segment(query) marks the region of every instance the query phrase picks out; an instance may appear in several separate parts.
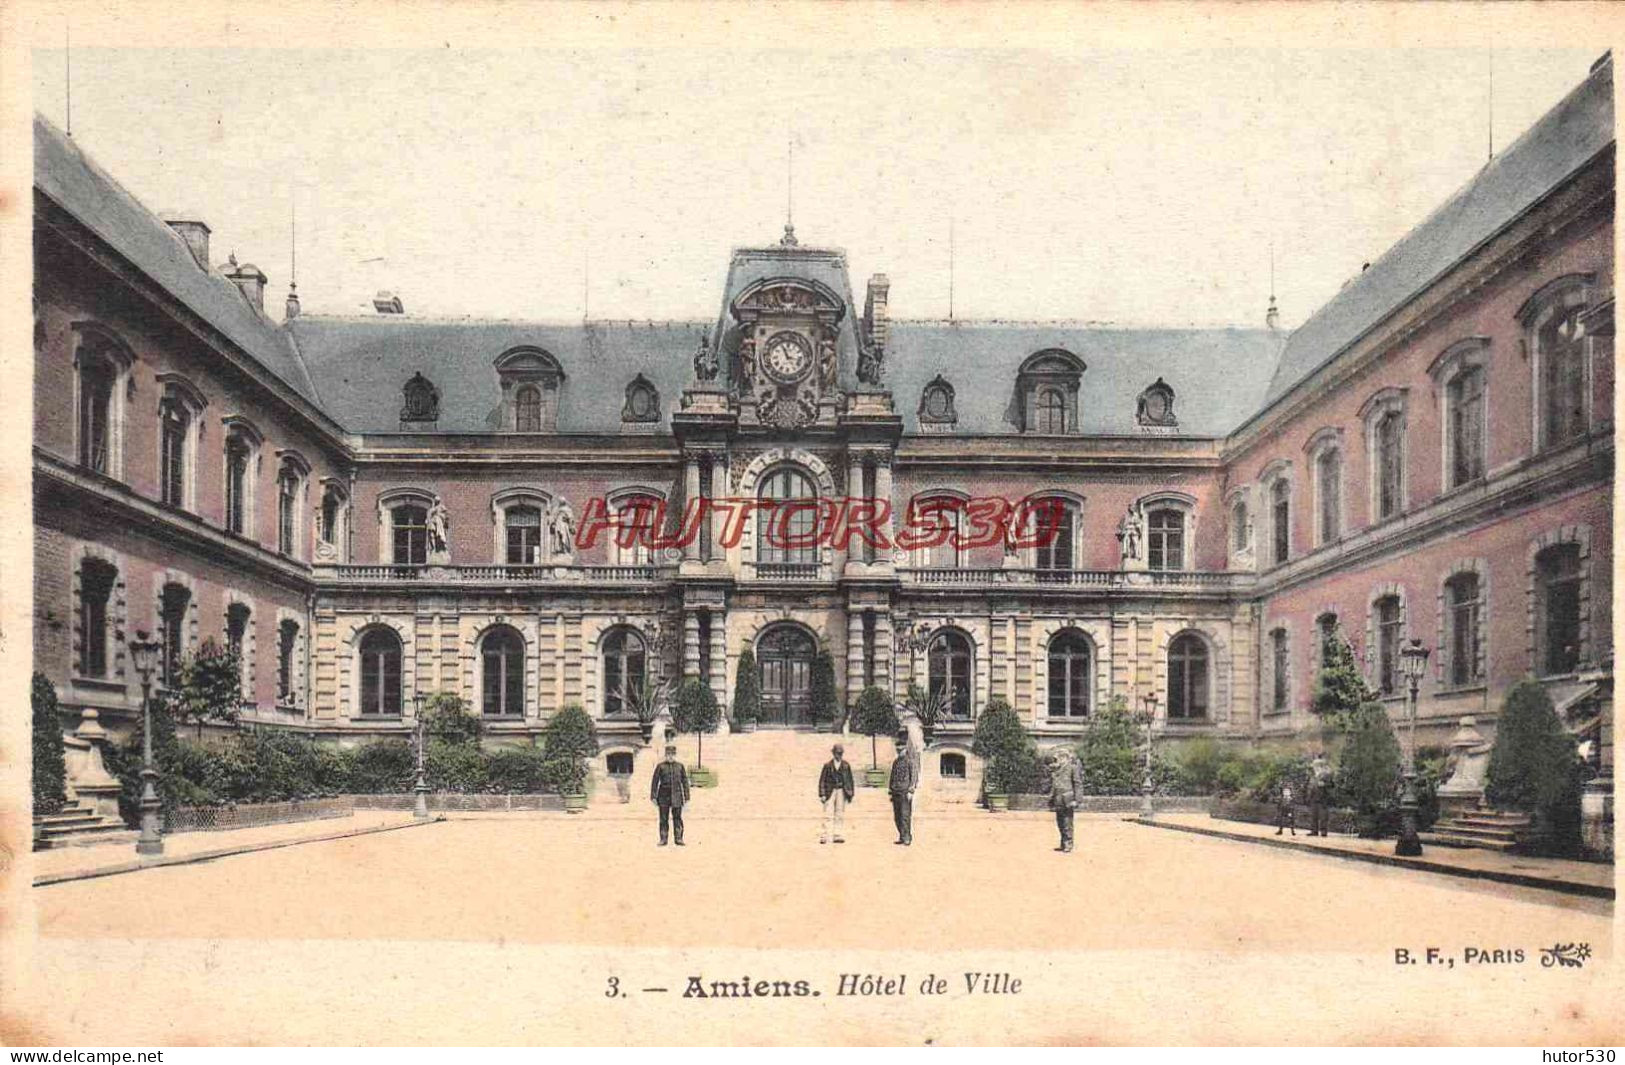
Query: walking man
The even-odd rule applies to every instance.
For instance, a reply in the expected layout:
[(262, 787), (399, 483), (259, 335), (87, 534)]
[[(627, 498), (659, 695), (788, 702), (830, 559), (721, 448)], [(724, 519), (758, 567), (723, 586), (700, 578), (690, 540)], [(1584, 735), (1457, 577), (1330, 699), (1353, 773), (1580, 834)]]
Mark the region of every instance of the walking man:
[(1329, 821), (1328, 806), (1331, 783), (1331, 769), (1323, 752), (1318, 752), (1312, 761), (1309, 790), (1311, 826), (1309, 836), (1329, 837)]
[(1055, 815), (1061, 841), (1055, 849), (1059, 852), (1071, 852), (1074, 848), (1074, 820), (1075, 810), (1083, 795), (1084, 781), (1081, 767), (1070, 748), (1062, 747), (1057, 749), (1051, 776), (1050, 803)]
[(676, 846), (683, 846), (684, 825), (682, 816), (683, 808), (690, 796), (690, 786), (685, 767), (676, 760), (677, 749), (673, 744), (665, 747), (665, 759), (655, 767), (651, 782), (651, 799), (659, 807), (659, 845), (666, 846), (668, 841), (668, 826), (674, 831)]
[(899, 733), (895, 740), (896, 756), (891, 767), (889, 782), (889, 791), (894, 813), (894, 820), (899, 837), (895, 844), (908, 846), (912, 844), (912, 802), (918, 782), (918, 770), (909, 749), (907, 733)]
[(836, 743), (831, 749), (832, 757), (821, 769), (818, 788), (824, 814), (819, 842), (823, 844), (832, 839), (836, 844), (844, 843), (844, 809), (855, 795), (855, 783), (850, 765), (844, 761), (844, 747)]

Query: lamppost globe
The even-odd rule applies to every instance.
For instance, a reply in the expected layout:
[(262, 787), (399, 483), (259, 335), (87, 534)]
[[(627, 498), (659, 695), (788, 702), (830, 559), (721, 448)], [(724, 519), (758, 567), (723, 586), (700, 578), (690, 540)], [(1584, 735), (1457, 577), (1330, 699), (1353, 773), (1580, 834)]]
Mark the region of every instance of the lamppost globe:
[(1421, 640), (1413, 637), (1400, 653), (1400, 666), (1402, 673), (1411, 684), (1418, 684), (1425, 674), (1430, 655), (1430, 649), (1422, 645)]
[(163, 853), (163, 842), (159, 826), (160, 804), (156, 789), (157, 772), (153, 756), (151, 702), (152, 680), (159, 664), (162, 648), (159, 642), (151, 640), (146, 630), (138, 630), (128, 644), (132, 664), (140, 679), (142, 691), (143, 759), (141, 774), (142, 790), (139, 804), (140, 814), (140, 830), (136, 845), (137, 855), (156, 856)]

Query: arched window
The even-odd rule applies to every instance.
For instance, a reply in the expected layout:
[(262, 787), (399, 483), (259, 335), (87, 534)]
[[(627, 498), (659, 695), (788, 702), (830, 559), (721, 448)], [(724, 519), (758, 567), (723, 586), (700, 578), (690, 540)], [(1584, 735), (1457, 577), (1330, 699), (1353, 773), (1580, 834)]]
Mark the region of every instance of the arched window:
[(653, 495), (631, 494), (619, 499), (614, 505), (615, 535), (613, 541), (617, 563), (623, 565), (651, 565), (655, 559), (653, 543), (664, 515), (664, 505), (661, 499)]
[(1232, 506), (1230, 512), (1230, 526), (1232, 549), (1233, 553), (1240, 554), (1245, 553), (1250, 545), (1250, 522), (1247, 503), (1244, 499), (1238, 499)]
[(913, 551), (913, 565), (920, 568), (958, 568), (963, 561), (959, 544), (963, 535), (964, 501), (951, 496), (938, 496), (917, 500), (915, 506), (918, 525), (927, 541)]
[(402, 714), (402, 648), (400, 639), (393, 630), (380, 626), (367, 629), (360, 642), (359, 649), (361, 715), (369, 716), (394, 716)]
[(1397, 409), (1390, 409), (1379, 415), (1374, 424), (1372, 445), (1374, 490), (1374, 520), (1381, 521), (1397, 515), (1403, 510), (1404, 452), (1404, 413)]
[(1028, 509), (1028, 523), (1038, 541), (1034, 549), (1034, 563), (1040, 579), (1062, 579), (1074, 569), (1077, 563), (1078, 508), (1076, 502), (1060, 497), (1052, 497), (1038, 501)]
[(515, 420), (515, 429), (520, 432), (542, 432), (542, 399), (540, 389), (533, 385), (525, 385), (517, 389), (514, 400)]
[(525, 711), (524, 678), (525, 666), (525, 647), (523, 637), (515, 630), (506, 626), (498, 626), (488, 631), (481, 642), (482, 684), (482, 709), (486, 715), (522, 715)]
[(113, 474), (112, 447), (114, 390), (118, 375), (117, 368), (104, 356), (86, 355), (81, 358), (79, 378), (79, 463), (87, 469), (100, 474)]
[(1186, 569), (1185, 552), (1185, 511), (1174, 507), (1158, 507), (1151, 510), (1148, 516), (1148, 544), (1147, 563), (1150, 570), (1171, 571)]
[(1318, 543), (1323, 546), (1334, 543), (1339, 539), (1342, 529), (1341, 506), (1342, 480), (1342, 455), (1340, 449), (1332, 444), (1322, 448), (1315, 458), (1316, 523)]
[(182, 662), (187, 648), (186, 620), (191, 601), (191, 592), (183, 584), (169, 583), (164, 586), (160, 594), (159, 609), (161, 651), (160, 656), (160, 686), (172, 687), (178, 684)]
[(1404, 621), (1402, 600), (1396, 595), (1387, 595), (1378, 599), (1374, 605), (1377, 646), (1376, 667), (1378, 693), (1383, 696), (1397, 695), (1401, 691), (1399, 664), (1399, 654), (1402, 647)]
[(817, 524), (817, 492), (811, 479), (800, 468), (780, 465), (763, 476), (758, 491), (758, 498), (762, 505), (756, 512), (758, 561), (764, 563), (815, 564), (818, 560), (818, 549), (815, 539)]
[(1482, 674), (1481, 637), (1482, 597), (1481, 584), (1478, 572), (1464, 571), (1451, 577), (1445, 582), (1447, 680), (1453, 686), (1466, 686), (1480, 681)]
[(393, 562), (397, 565), (424, 565), (427, 560), (428, 529), (427, 524), (427, 508), (417, 503), (404, 503), (394, 507), (390, 510), (393, 538)]
[(1276, 713), (1286, 712), (1289, 707), (1289, 651), (1288, 636), (1285, 628), (1275, 628), (1270, 635), (1271, 669), (1272, 680), (1271, 699), (1271, 710)]
[(506, 535), (506, 562), (511, 565), (533, 565), (542, 562), (542, 511), (536, 506), (519, 504), (506, 507), (504, 514), (504, 523)]
[(1587, 343), (1578, 319), (1584, 308), (1584, 289), (1570, 289), (1563, 303), (1549, 306), (1534, 318), (1534, 344), (1539, 367), (1541, 440), (1542, 447), (1554, 447), (1582, 436), (1587, 431), (1586, 372)]
[(633, 712), (631, 698), (642, 691), (646, 678), (647, 652), (645, 639), (633, 629), (623, 627), (614, 630), (604, 639), (602, 655), (603, 675), (603, 706), (606, 717)]
[(1449, 381), (1446, 387), (1447, 487), (1454, 488), (1477, 480), (1484, 475), (1485, 427), (1486, 400), (1484, 370), (1481, 365), (1464, 365)]
[(1053, 718), (1088, 717), (1090, 710), (1091, 646), (1086, 636), (1076, 630), (1068, 629), (1055, 635), (1050, 642), (1048, 652), (1048, 716)]
[(247, 699), (252, 699), (253, 694), (248, 685), (246, 640), (251, 620), (251, 609), (246, 603), (234, 602), (226, 608), (226, 623), (225, 628), (227, 650), (238, 659), (240, 674), (240, 693)]
[(300, 628), (298, 622), (291, 619), (283, 619), (278, 627), (277, 705), (292, 705), (296, 700), (295, 696), (296, 658)]
[(1291, 489), (1289, 481), (1283, 476), (1275, 480), (1270, 490), (1272, 550), (1272, 562), (1276, 565), (1285, 564), (1290, 558), (1291, 530)]
[(971, 713), (972, 670), (973, 660), (971, 642), (962, 632), (950, 630), (939, 632), (931, 642), (928, 654), (928, 682), (930, 695), (946, 697), (948, 715), (959, 718), (968, 718)]
[(85, 558), (81, 565), (80, 627), (82, 652), (80, 662), (80, 674), (85, 677), (102, 678), (107, 676), (109, 635), (109, 607), (118, 572), (112, 564), (96, 558)]
[(298, 558), (298, 519), (303, 482), (299, 470), (292, 465), (285, 463), (278, 476), (278, 552), (290, 558)]
[(188, 506), (191, 459), (189, 454), (193, 414), (186, 403), (178, 397), (170, 396), (163, 401), (160, 414), (160, 485), (162, 501), (169, 506), (184, 507)]
[(1578, 668), (1581, 649), (1581, 591), (1582, 569), (1579, 544), (1570, 542), (1547, 547), (1535, 557), (1536, 580), (1537, 674), (1544, 676), (1572, 673)]
[(1063, 434), (1067, 432), (1067, 405), (1065, 396), (1059, 388), (1044, 388), (1039, 390), (1036, 397), (1035, 426), (1037, 432), (1049, 434)]
[(1173, 720), (1192, 720), (1205, 719), (1209, 712), (1209, 654), (1207, 646), (1200, 636), (1193, 633), (1182, 633), (1170, 642), (1168, 653), (1168, 719)]

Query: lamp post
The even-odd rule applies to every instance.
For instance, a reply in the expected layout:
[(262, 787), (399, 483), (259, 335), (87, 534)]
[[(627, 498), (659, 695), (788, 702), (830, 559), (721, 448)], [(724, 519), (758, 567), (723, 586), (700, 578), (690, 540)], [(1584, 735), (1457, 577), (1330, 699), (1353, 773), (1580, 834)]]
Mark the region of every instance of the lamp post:
[(426, 694), (420, 690), (413, 694), (414, 709), (415, 767), (414, 802), (414, 819), (425, 820), (429, 818), (427, 799), (429, 789), (426, 780), (425, 758), (426, 736), (427, 732), (425, 714)]
[(136, 846), (137, 855), (156, 856), (163, 854), (164, 848), (159, 826), (160, 803), (157, 795), (155, 782), (158, 775), (154, 762), (150, 695), (153, 677), (162, 647), (157, 641), (149, 640), (146, 630), (138, 630), (128, 645), (133, 666), (139, 676), (142, 690), (143, 734), (142, 792), (140, 800), (140, 831)]
[(1415, 734), (1419, 688), (1431, 651), (1422, 645), (1420, 639), (1413, 638), (1400, 652), (1400, 667), (1408, 683), (1409, 696), (1406, 751), (1402, 777), (1403, 784), (1400, 803), (1401, 827), (1394, 854), (1401, 856), (1419, 856), (1424, 852), (1418, 836), (1417, 819), (1419, 804), (1415, 758), (1416, 748)]
[(1154, 817), (1153, 791), (1154, 787), (1152, 760), (1154, 738), (1153, 733), (1153, 726), (1158, 699), (1154, 691), (1144, 695), (1146, 730), (1146, 749), (1144, 775), (1142, 787), (1141, 817), (1149, 819)]

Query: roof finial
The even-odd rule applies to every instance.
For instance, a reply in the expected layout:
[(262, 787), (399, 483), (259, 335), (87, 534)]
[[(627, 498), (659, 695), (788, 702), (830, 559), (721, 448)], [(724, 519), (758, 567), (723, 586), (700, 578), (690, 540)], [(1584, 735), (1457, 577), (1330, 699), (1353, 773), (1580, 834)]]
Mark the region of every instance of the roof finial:
[(793, 137), (787, 141), (787, 196), (786, 215), (787, 219), (784, 229), (784, 234), (780, 242), (782, 246), (789, 247), (798, 246), (793, 224)]
[(72, 136), (71, 81), (71, 24), (65, 22), (64, 30), (65, 38), (65, 95), (66, 117), (66, 134), (70, 139)]
[(1270, 283), (1269, 305), (1266, 314), (1266, 326), (1272, 331), (1278, 329), (1279, 317), (1275, 292), (1275, 268), (1273, 242), (1269, 245)]

